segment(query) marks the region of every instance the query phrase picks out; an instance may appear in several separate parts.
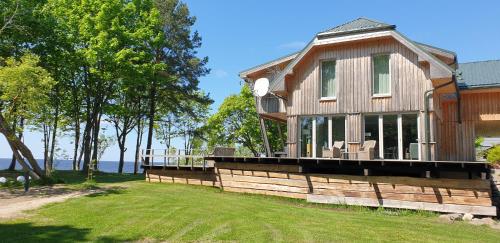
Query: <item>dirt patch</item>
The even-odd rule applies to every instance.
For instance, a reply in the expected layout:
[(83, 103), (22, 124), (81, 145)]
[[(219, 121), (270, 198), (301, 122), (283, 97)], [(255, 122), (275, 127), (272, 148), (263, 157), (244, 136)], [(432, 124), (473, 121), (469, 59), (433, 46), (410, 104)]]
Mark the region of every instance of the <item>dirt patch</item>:
[(31, 188), (29, 192), (25, 193), (22, 189), (4, 189), (0, 190), (0, 220), (6, 220), (25, 216), (24, 211), (36, 209), (50, 203), (62, 202), (68, 199), (90, 194), (103, 192), (100, 190), (89, 190), (79, 191), (73, 190), (59, 186), (44, 186)]

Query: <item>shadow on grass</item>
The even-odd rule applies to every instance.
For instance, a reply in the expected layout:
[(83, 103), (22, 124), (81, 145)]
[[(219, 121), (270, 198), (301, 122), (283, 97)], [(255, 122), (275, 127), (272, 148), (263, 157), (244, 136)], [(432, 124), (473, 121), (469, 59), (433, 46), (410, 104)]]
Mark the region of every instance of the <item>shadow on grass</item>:
[(92, 197), (90, 198), (99, 197), (113, 195), (117, 195), (124, 194), (125, 192), (125, 188), (121, 187), (111, 187), (113, 188), (109, 188), (104, 191), (95, 193), (92, 193), (88, 195), (85, 196), (88, 197)]
[(3, 242), (64, 242), (87, 241), (86, 237), (90, 231), (90, 229), (80, 229), (69, 226), (36, 226), (30, 223), (17, 223), (15, 224), (0, 224), (0, 241)]
[[(136, 181), (145, 180), (145, 176), (142, 174), (136, 174), (138, 175), (130, 174), (104, 173), (105, 172), (94, 172), (94, 180), (98, 183), (119, 183), (123, 182)], [(80, 184), (86, 181), (87, 177), (87, 174), (83, 172), (65, 171), (57, 171), (57, 177), (61, 179), (67, 184)]]

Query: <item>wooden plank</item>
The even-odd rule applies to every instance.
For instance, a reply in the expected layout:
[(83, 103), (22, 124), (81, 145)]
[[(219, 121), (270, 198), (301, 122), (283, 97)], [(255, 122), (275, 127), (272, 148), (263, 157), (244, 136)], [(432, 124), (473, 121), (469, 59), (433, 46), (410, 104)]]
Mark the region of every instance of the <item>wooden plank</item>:
[(298, 180), (306, 180), (306, 175), (304, 174), (287, 173), (283, 172), (277, 172), (255, 171), (233, 170), (229, 169), (217, 169), (218, 174), (237, 175), (256, 176), (260, 177), (275, 178), (282, 178)]
[(395, 176), (363, 176), (341, 175), (312, 174), (310, 175), (310, 179), (312, 182), (337, 183), (361, 184), (364, 183), (391, 184), (409, 185), (413, 186), (434, 187), (446, 188), (465, 189), (486, 189), (490, 188), (490, 184), (489, 180), (471, 179), (452, 179), (430, 178), (397, 177)]
[(334, 196), (353, 197), (370, 198), (377, 199), (389, 199), (420, 202), (445, 203), (464, 205), (470, 205), (491, 206), (492, 204), (491, 198), (487, 198), (481, 197), (480, 198), (460, 196), (452, 196), (452, 197), (440, 195), (432, 194), (414, 194), (392, 193), (382, 192), (350, 191), (342, 191), (326, 189), (315, 189), (313, 194), (322, 195)]
[(232, 175), (220, 174), (220, 178), (222, 182), (231, 181), (250, 182), (255, 183), (280, 185), (298, 187), (309, 188), (307, 181), (303, 180), (284, 179), (282, 178), (274, 178), (264, 177), (250, 176)]
[(150, 178), (146, 179), (150, 182), (155, 183), (171, 183), (182, 184), (199, 185), (216, 187), (220, 187), (219, 182), (215, 181), (198, 180), (181, 178)]
[(306, 199), (307, 194), (299, 193), (284, 192), (280, 191), (276, 191), (260, 190), (244, 188), (224, 187), (224, 191), (233, 192), (244, 193), (259, 194), (276, 196), (301, 199)]
[(247, 182), (231, 181), (223, 180), (225, 181), (221, 181), (221, 184), (224, 189), (227, 187), (240, 188), (254, 189), (258, 190), (277, 191), (287, 192), (300, 193), (308, 193), (308, 188), (296, 187), (279, 185), (271, 184), (267, 184), (255, 183)]
[(407, 201), (386, 199), (382, 200), (367, 198), (348, 197), (336, 196), (331, 196), (308, 194), (307, 199), (308, 202), (332, 204), (342, 204), (362, 206), (376, 207), (399, 208), (403, 209), (422, 210), (450, 213), (470, 213), (474, 215), (496, 216), (496, 207), (492, 206), (473, 206), (465, 205), (443, 204), (420, 202), (411, 202)]
[(257, 171), (280, 172), (294, 172), (296, 173), (301, 172), (301, 166), (297, 165), (290, 165), (268, 164), (253, 164), (247, 163), (249, 164), (241, 163), (216, 162), (214, 166), (218, 169), (223, 169), (244, 170)]
[(487, 189), (456, 189), (452, 188), (430, 187), (410, 186), (406, 185), (394, 184), (359, 184), (337, 183), (325, 183), (311, 182), (314, 189), (323, 189), (336, 190), (343, 191), (341, 190), (358, 191), (373, 191), (394, 193), (415, 194), (422, 194), (450, 196), (459, 196), (476, 197), (491, 198), (491, 190)]

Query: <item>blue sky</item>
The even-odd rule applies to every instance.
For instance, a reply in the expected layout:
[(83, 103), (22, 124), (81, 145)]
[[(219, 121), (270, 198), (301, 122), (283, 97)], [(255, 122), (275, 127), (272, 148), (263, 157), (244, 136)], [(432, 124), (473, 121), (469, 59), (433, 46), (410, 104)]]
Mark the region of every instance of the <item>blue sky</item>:
[[(209, 66), (212, 70), (211, 74), (201, 79), (200, 88), (208, 92), (215, 101), (213, 107), (214, 111), (228, 95), (236, 93), (240, 90), (242, 82), (237, 75), (239, 71), (302, 49), (315, 33), (360, 17), (366, 17), (397, 26), (397, 30), (414, 40), (457, 52), (459, 62), (466, 62), (482, 60), (500, 59), (500, 1), (430, 1), (426, 0), (414, 1), (324, 1), (266, 0), (256, 1), (188, 0), (187, 3), (193, 15), (197, 17), (195, 29), (199, 31), (203, 39), (203, 46), (200, 50), (200, 56), (209, 56)], [(35, 157), (41, 158), (43, 153), (40, 133), (28, 132), (25, 141), (32, 149)], [(3, 136), (0, 140), (0, 158), (12, 156)], [(103, 160), (118, 160), (118, 149), (115, 145), (105, 153)], [(133, 160), (133, 141), (136, 134), (131, 134), (129, 148), (126, 154), (126, 160)], [(62, 147), (70, 153), (72, 146), (67, 138), (61, 138)], [(153, 147), (160, 148), (163, 146), (156, 141)], [(176, 145), (180, 146), (179, 140)]]

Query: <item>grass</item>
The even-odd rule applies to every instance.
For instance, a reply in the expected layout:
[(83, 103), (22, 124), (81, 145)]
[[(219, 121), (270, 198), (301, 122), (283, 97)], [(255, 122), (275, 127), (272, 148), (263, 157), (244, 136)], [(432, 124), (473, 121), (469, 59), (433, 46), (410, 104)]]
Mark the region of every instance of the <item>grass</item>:
[[(420, 242), (500, 242), (500, 232), (481, 226), (475, 226), (461, 222), (451, 224), (439, 222), (435, 214), (410, 211), (403, 211), (379, 209), (373, 210), (361, 207), (338, 206), (311, 204), (298, 200), (274, 197), (223, 192), (215, 188), (197, 186), (170, 184), (151, 184), (143, 181), (141, 176), (125, 176), (109, 174), (101, 174), (96, 177), (96, 185), (113, 185), (117, 188), (104, 193), (71, 199), (63, 203), (48, 205), (33, 212), (32, 216), (0, 223), (0, 242), (64, 242), (87, 241), (108, 242), (141, 240), (150, 241), (227, 241), (260, 242), (278, 241), (293, 242), (315, 241), (322, 242), (342, 241), (381, 242), (405, 241)], [(84, 177), (69, 173), (59, 175), (74, 186), (84, 181)]]

